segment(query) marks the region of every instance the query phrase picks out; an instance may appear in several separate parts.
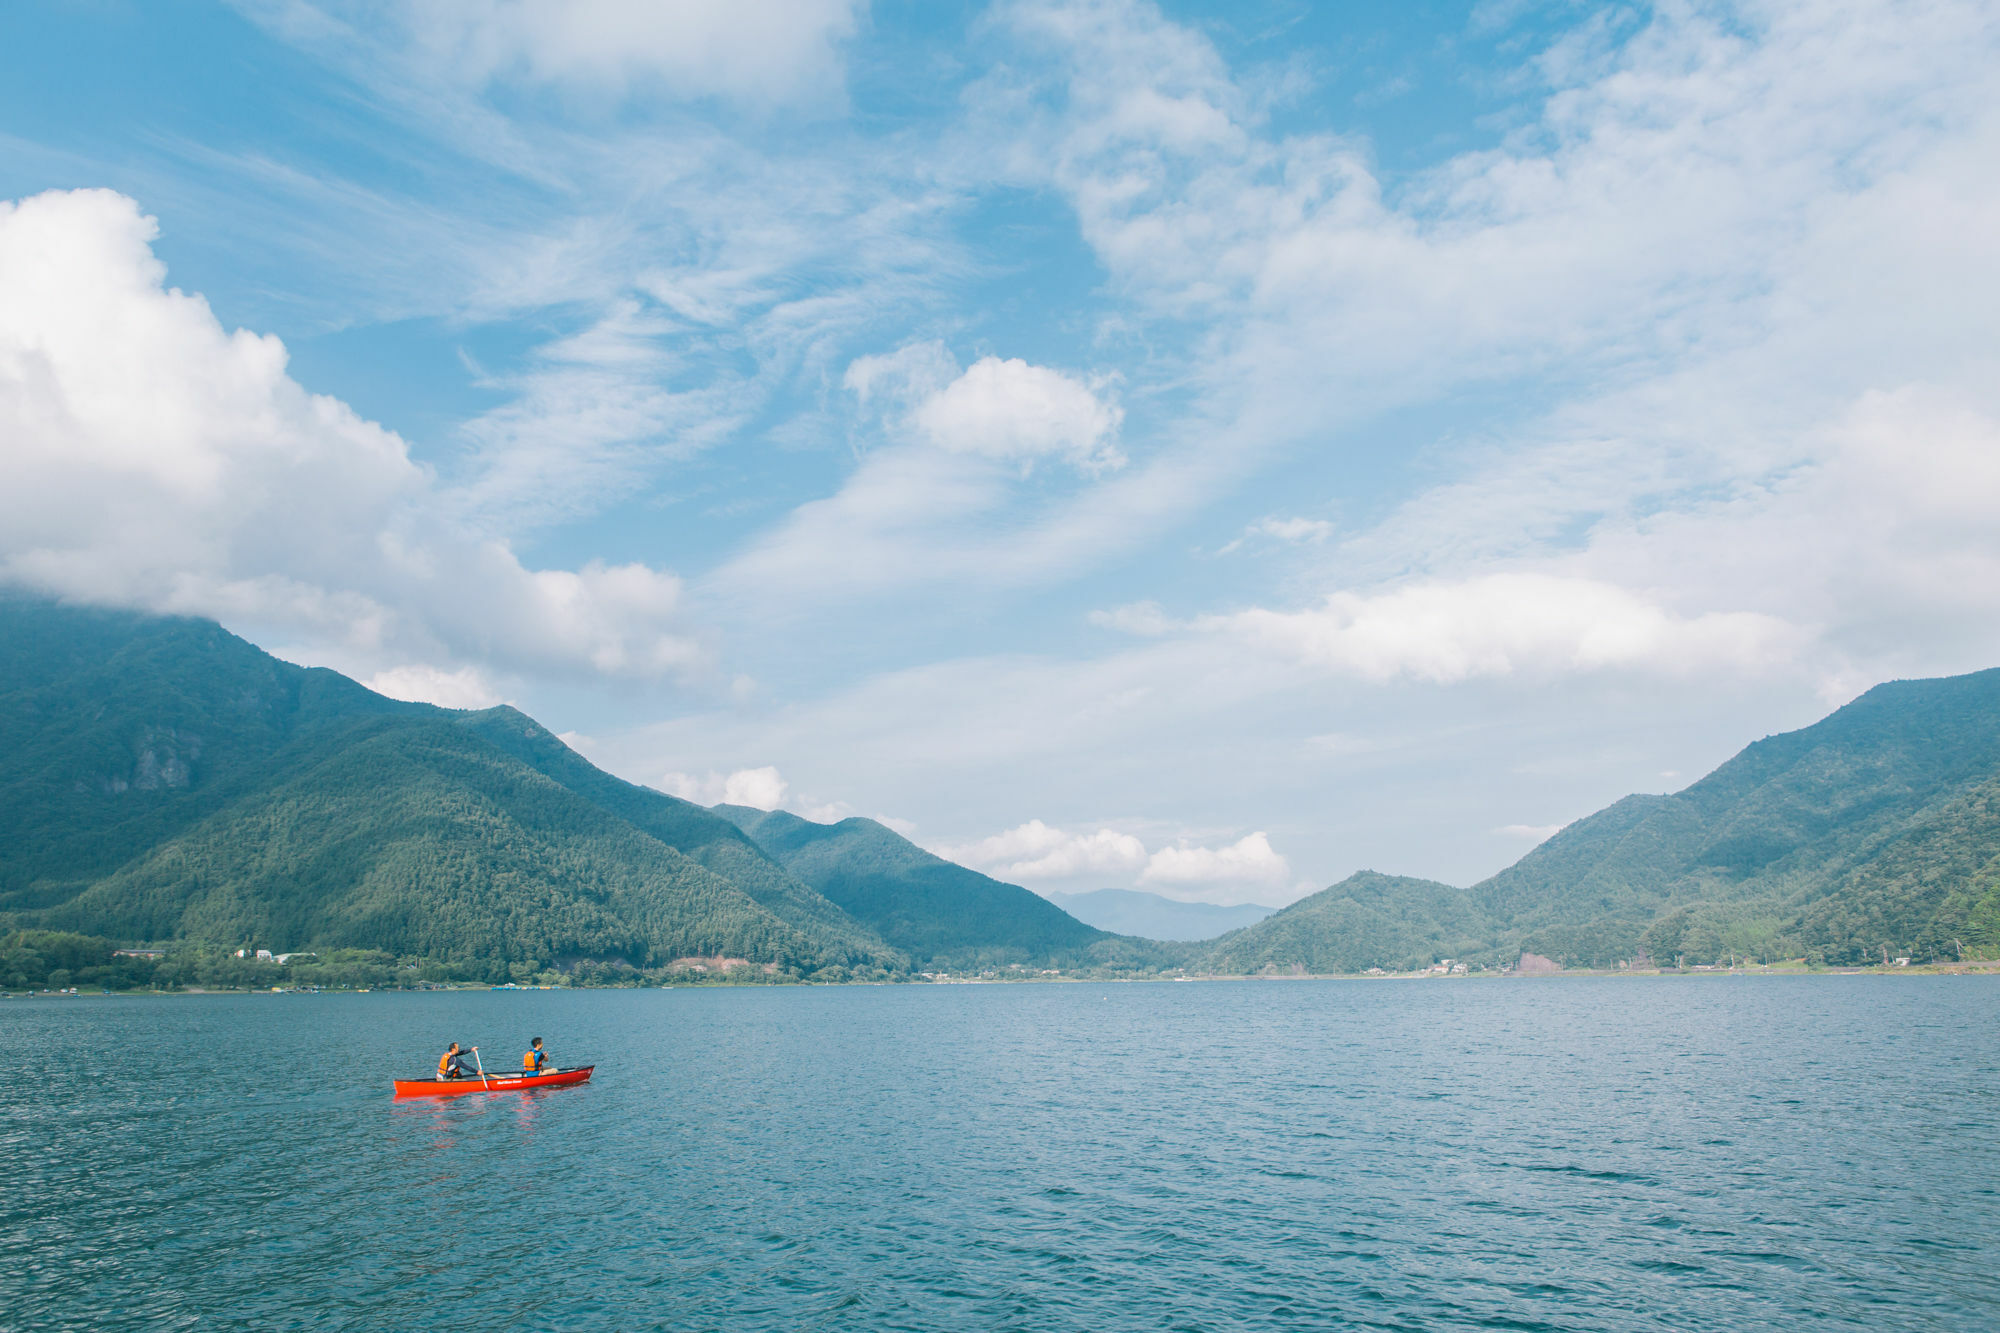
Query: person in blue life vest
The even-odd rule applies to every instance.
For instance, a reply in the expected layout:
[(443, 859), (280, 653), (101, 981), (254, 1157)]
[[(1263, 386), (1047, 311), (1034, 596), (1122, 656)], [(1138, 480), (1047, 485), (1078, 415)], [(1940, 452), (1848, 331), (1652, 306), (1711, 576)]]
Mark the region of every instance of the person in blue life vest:
[(523, 1067), (525, 1072), (532, 1074), (545, 1073), (547, 1056), (542, 1047), (542, 1038), (536, 1037), (531, 1040), (530, 1049), (525, 1053)]

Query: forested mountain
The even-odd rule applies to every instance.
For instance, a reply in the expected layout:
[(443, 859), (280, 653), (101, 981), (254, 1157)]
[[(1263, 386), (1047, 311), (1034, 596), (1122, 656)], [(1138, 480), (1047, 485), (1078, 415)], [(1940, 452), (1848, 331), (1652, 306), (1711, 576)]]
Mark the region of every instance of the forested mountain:
[(1313, 973), (1360, 973), (1372, 968), (1401, 971), (1424, 966), (1436, 959), (1461, 957), (1491, 947), (1492, 924), (1465, 890), (1432, 881), (1362, 871), (1251, 926), (1222, 937), (1204, 957), (1205, 966), (1214, 971), (1235, 974), (1274, 970)]
[[(1681, 793), (1630, 797), (1563, 830), (1512, 867), (1469, 889), (1364, 872), (1212, 944), (1171, 944), (1106, 933), (1027, 891), (934, 857), (873, 820), (818, 824), (782, 812), (702, 807), (611, 777), (513, 708), (463, 712), (389, 700), (334, 672), (287, 665), (207, 621), (66, 608), (32, 598), (0, 598), (0, 931), (81, 931), (99, 943), (192, 940), (284, 950), (355, 951), (497, 977), (544, 969), (664, 968), (697, 957), (743, 958), (784, 975), (834, 978), (974, 967), (1157, 969), (1184, 966), (1225, 973), (1401, 970), (1447, 956), (1497, 964), (1528, 950), (1577, 966), (1636, 960), (1811, 957), (1837, 963), (2000, 955), (2000, 672), (1882, 685), (1814, 726), (1759, 742)], [(40, 935), (7, 937), (19, 957), (72, 947)]]
[(716, 808), (785, 868), (912, 958), (948, 965), (1065, 961), (1074, 964), (1092, 958), (1091, 948), (1112, 938), (1105, 932), (1086, 925), (1026, 889), (1003, 883), (935, 856), (872, 819), (852, 818), (827, 826), (785, 812), (722, 804)]
[[(1414, 962), (1434, 938), (1436, 956), (1479, 956), (1496, 962), (1526, 949), (1574, 965), (1609, 965), (1621, 960), (1812, 957), (1839, 964), (1879, 960), (1885, 955), (1940, 959), (2000, 953), (2000, 669), (1958, 677), (1895, 682), (1877, 687), (1813, 726), (1761, 740), (1679, 794), (1629, 797), (1562, 830), (1519, 862), (1466, 891), (1358, 875), (1218, 944), (1211, 961), (1219, 970), (1246, 971), (1303, 963), (1307, 970), (1357, 970), (1354, 964), (1399, 953)], [(1398, 886), (1372, 899), (1354, 889), (1362, 878)]]
[(292, 950), (362, 948), (488, 970), (579, 961), (646, 967), (704, 954), (743, 958), (805, 975), (829, 969), (900, 969), (908, 960), (758, 851), (727, 820), (601, 773), (512, 708), (470, 714), (388, 700), (335, 673), (283, 664), (209, 622), (82, 610), (13, 597), (0, 601), (0, 722), (10, 743), (0, 755), (0, 925), (68, 930), (137, 941), (190, 939)]
[(734, 823), (694, 803), (624, 781), (597, 769), (531, 718), (507, 706), (465, 716), (462, 725), (571, 791), (689, 857), (736, 886), (773, 915), (803, 931), (836, 941), (855, 957), (885, 957), (884, 941), (818, 892), (790, 874), (755, 845)]

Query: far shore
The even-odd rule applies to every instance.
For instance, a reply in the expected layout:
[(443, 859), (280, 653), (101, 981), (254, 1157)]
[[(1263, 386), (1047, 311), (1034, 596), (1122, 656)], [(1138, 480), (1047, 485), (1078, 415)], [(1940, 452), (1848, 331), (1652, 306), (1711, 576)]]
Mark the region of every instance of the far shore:
[(654, 986), (597, 986), (513, 987), (469, 983), (443, 984), (420, 988), (213, 988), (101, 990), (81, 987), (71, 991), (0, 991), (0, 999), (179, 998), (258, 995), (459, 994), (479, 992), (566, 991), (767, 989), (778, 985), (803, 987), (1020, 985), (1029, 984), (1148, 984), (1194, 982), (1494, 982), (1562, 980), (1568, 978), (1880, 977), (2000, 976), (2000, 959), (1942, 963), (1856, 967), (1810, 967), (1798, 962), (1763, 965), (1632, 969), (1559, 968), (1529, 972), (1487, 970), (1453, 974), (1430, 971), (1391, 973), (1317, 973), (1199, 974), (1109, 977), (1035, 975), (1026, 977), (942, 976), (909, 980), (769, 983), (754, 981), (696, 983), (680, 982)]

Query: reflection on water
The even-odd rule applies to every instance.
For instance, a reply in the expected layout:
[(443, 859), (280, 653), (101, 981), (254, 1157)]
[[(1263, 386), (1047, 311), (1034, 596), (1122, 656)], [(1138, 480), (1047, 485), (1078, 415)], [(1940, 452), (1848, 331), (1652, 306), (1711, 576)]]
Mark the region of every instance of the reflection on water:
[[(1999, 986), (1976, 978), (1716, 978), (1494, 983), (1312, 983), (75, 999), (0, 1003), (0, 1039), (17, 1070), (0, 1088), (0, 1324), (8, 1328), (389, 1328), (466, 1301), (516, 1327), (1211, 1329), (1330, 1327), (1979, 1327), (2000, 1307)], [(388, 1080), (426, 1072), (451, 1036), (503, 1051), (535, 1034), (599, 1074), (582, 1087), (394, 1101)]]

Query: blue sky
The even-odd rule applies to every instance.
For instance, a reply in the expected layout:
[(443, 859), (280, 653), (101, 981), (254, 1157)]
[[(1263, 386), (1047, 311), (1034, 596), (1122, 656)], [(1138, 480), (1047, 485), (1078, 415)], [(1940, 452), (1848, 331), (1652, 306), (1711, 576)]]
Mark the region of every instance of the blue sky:
[(1878, 680), (2000, 665), (2000, 403), (1995, 402), (2000, 16), (1985, 4), (1669, 5), (915, 4), (772, 0), (662, 7), (607, 0), (282, 0), (154, 5), (105, 2), (10, 5), (0, 22), (0, 362), (0, 440), (17, 481), (0, 500), (0, 580), (77, 600), (211, 615), (281, 654), (452, 706), (515, 702), (619, 774), (690, 796), (886, 818), (927, 845), (1038, 889), (1133, 887), (1210, 900), (1285, 902), (1361, 867), (1471, 882), (1626, 791), (1676, 789), (1760, 735), (1804, 724)]

